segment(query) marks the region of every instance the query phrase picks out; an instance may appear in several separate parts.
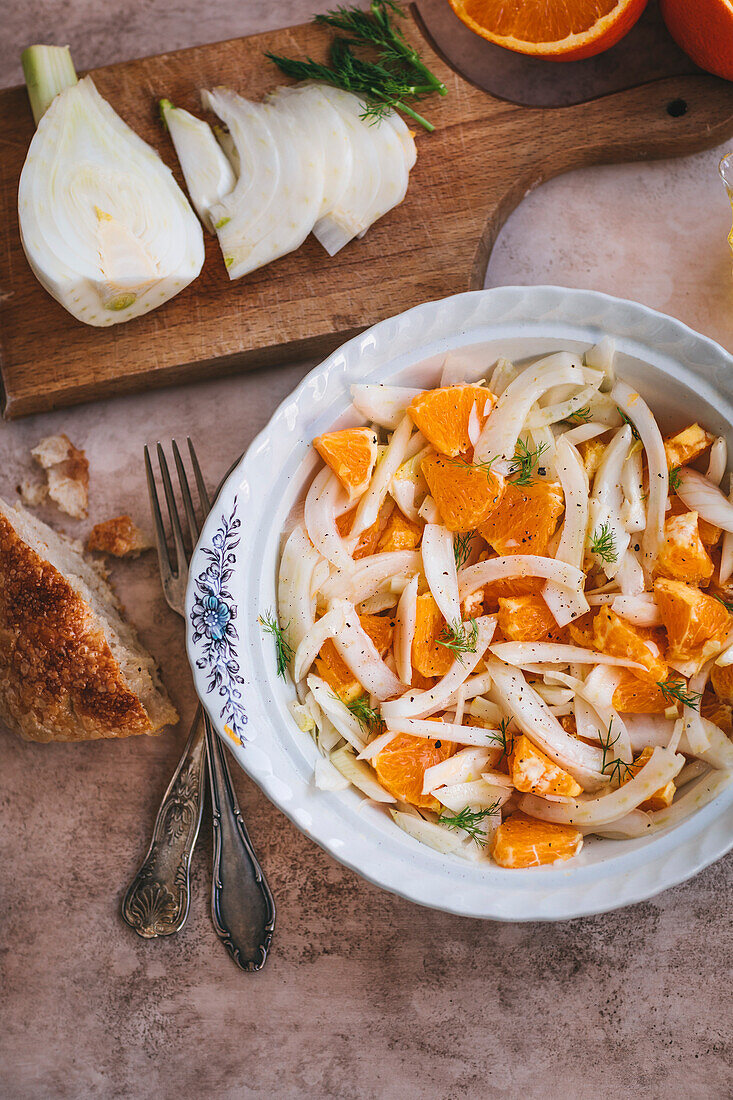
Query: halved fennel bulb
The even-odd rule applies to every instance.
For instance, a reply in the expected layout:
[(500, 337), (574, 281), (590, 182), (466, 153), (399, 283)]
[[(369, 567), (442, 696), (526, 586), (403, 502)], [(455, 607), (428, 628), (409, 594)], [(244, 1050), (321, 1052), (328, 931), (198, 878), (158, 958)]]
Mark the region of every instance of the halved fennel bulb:
[[(188, 115), (185, 131), (175, 125), (169, 128), (193, 202), (206, 225), (216, 231), (230, 277), (236, 279), (298, 248), (311, 231), (332, 256), (404, 199), (416, 152), (412, 134), (399, 116), (393, 113), (372, 124), (363, 121), (363, 102), (355, 95), (327, 85), (304, 84), (278, 88), (261, 103), (254, 103), (223, 87), (202, 92), (202, 104), (217, 115), (227, 129), (211, 128), (199, 119), (195, 143)], [(229, 189), (211, 188), (212, 180), (223, 181), (222, 155), (235, 180)]]
[(20, 178), (18, 202), (21, 241), (30, 266), (45, 289), (78, 320), (93, 326), (109, 326), (140, 316), (175, 296), (199, 274), (204, 260), (203, 234), (197, 219), (172, 174), (155, 151), (127, 126), (98, 92), (91, 78), (87, 77), (57, 93), (38, 123)]

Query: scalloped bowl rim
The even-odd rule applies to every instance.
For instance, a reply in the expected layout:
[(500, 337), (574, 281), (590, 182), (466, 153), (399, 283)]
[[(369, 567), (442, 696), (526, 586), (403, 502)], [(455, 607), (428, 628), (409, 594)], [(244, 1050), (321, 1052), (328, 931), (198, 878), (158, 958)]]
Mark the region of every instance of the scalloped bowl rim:
[[(415, 902), (459, 915), (512, 921), (565, 919), (609, 911), (647, 898), (694, 875), (733, 847), (733, 783), (674, 827), (643, 840), (588, 842), (578, 861), (519, 871), (442, 855), (403, 833), (384, 812), (352, 789), (338, 793), (316, 790), (311, 779), (317, 751), (310, 737), (300, 731), (286, 708), (294, 689), (275, 676), (271, 649), (256, 621), (262, 610), (274, 604), (276, 564), (284, 520), (298, 494), (291, 486), (308, 482), (316, 466), (310, 447), (312, 437), (348, 415), (350, 385), (355, 381), (386, 381), (449, 350), (491, 341), (563, 346), (575, 339), (584, 346), (609, 333), (621, 354), (698, 395), (733, 446), (733, 359), (721, 346), (673, 318), (642, 305), (597, 292), (550, 286), (513, 286), (465, 293), (423, 304), (377, 324), (346, 343), (307, 374), (291, 394), (283, 400), (224, 483), (205, 525), (191, 562), (186, 602), (187, 648), (197, 691), (216, 729), (241, 766), (283, 813), (302, 831), (338, 860), (371, 882)], [(241, 522), (239, 547), (234, 550), (231, 602), (238, 638), (233, 648), (240, 695), (247, 712), (244, 743), (235, 743), (225, 730), (217, 688), (211, 689), (200, 637), (195, 639), (192, 619), (197, 597), (197, 582), (212, 558), (206, 554), (225, 517), (236, 514)]]

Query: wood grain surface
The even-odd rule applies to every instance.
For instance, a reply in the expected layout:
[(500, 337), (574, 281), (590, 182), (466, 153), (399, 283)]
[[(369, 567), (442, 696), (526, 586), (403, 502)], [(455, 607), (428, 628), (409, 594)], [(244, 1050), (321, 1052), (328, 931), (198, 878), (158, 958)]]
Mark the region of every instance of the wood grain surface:
[[(429, 46), (413, 18), (407, 32), (448, 86), (448, 97), (426, 101), (425, 112), (437, 126), (435, 134), (418, 134), (418, 159), (405, 202), (332, 259), (312, 237), (294, 253), (233, 283), (228, 280), (216, 240), (207, 236), (207, 259), (200, 277), (174, 300), (144, 317), (103, 330), (81, 325), (47, 295), (31, 274), (20, 245), (16, 206), (17, 183), (33, 128), (24, 88), (0, 91), (4, 152), (0, 162), (0, 349), (6, 416), (15, 417), (115, 394), (325, 354), (360, 329), (421, 302), (481, 286), (491, 247), (506, 217), (528, 191), (559, 172), (596, 163), (683, 155), (719, 143), (733, 133), (733, 86), (704, 75), (680, 75), (572, 106), (550, 109), (521, 107), (488, 95), (455, 73)], [(198, 89), (226, 83), (255, 100), (284, 80), (262, 56), (265, 51), (322, 58), (331, 36), (319, 27), (304, 25), (91, 70), (99, 91), (134, 129), (159, 150), (181, 179), (171, 144), (157, 121), (156, 103), (162, 95), (199, 114)], [(668, 106), (682, 100), (684, 113), (670, 114)]]

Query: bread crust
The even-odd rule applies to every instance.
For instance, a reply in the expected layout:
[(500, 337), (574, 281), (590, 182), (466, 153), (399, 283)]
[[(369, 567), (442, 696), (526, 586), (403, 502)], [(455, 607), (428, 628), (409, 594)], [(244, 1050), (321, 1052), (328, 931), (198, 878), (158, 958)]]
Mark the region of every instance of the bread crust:
[(116, 557), (135, 556), (152, 547), (152, 544), (134, 522), (130, 516), (125, 514), (99, 523), (93, 527), (88, 539), (87, 547), (89, 551), (105, 553)]
[(7, 518), (0, 513), (0, 711), (6, 722), (24, 738), (35, 741), (69, 741), (127, 736), (154, 732), (149, 716), (136, 694), (127, 687), (122, 671), (90, 609), (64, 576), (20, 538)]

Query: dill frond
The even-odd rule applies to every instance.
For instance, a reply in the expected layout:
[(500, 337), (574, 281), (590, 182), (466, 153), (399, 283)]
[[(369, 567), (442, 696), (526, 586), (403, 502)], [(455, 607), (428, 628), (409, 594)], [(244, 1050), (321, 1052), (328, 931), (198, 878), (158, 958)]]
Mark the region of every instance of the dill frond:
[(362, 727), (367, 733), (377, 735), (382, 733), (384, 728), (384, 723), (379, 711), (370, 706), (369, 698), (366, 694), (361, 696), (347, 705), (347, 709), (355, 716)]
[(633, 777), (632, 765), (620, 759), (609, 756), (620, 737), (620, 731), (612, 738), (612, 719), (605, 734), (599, 730), (599, 739), (602, 749), (602, 761), (601, 772), (608, 776), (610, 780), (620, 786), (624, 780)]
[(592, 418), (592, 413), (589, 406), (583, 406), (572, 413), (566, 418), (566, 422), (577, 425), (582, 424), (589, 423)]
[(540, 457), (547, 451), (547, 444), (541, 443), (532, 450), (520, 437), (516, 444), (514, 457), (511, 462), (510, 473), (514, 480), (514, 484), (521, 486), (526, 486), (531, 484), (536, 473), (543, 472), (539, 466)]
[(277, 675), (285, 678), (286, 671), (294, 655), (294, 650), (288, 642), (285, 633), (289, 624), (281, 628), (274, 613), (271, 609), (264, 616), (260, 616), (259, 620), (264, 632), (272, 635), (275, 647)]
[(675, 701), (692, 709), (699, 710), (700, 704), (702, 697), (702, 693), (687, 691), (684, 679), (680, 677), (673, 677), (664, 682), (658, 682), (658, 686), (662, 693), (665, 700), (669, 702)]
[(722, 604), (729, 613), (733, 614), (733, 602), (728, 601), (720, 595), (712, 593), (708, 593), (715, 599)]
[(454, 539), (454, 553), (456, 568), (459, 569), (466, 563), (471, 552), (471, 545), (475, 537), (475, 532), (470, 531), (463, 534), (457, 534)]
[(475, 653), (478, 639), (478, 628), (476, 620), (472, 618), (468, 623), (456, 623), (445, 627), (441, 634), (436, 640), (437, 644), (441, 645), (450, 650), (459, 661), (463, 662), (463, 655), (467, 653)]
[(477, 845), (485, 846), (487, 838), (479, 827), (481, 822), (487, 817), (494, 814), (499, 808), (498, 800), (489, 807), (475, 811), (467, 807), (456, 813), (442, 811), (438, 818), (438, 823), (455, 830), (464, 830)]
[(675, 492), (678, 490), (680, 483), (680, 467), (675, 467), (669, 470), (669, 487), (671, 491)]
[(640, 441), (640, 435), (634, 424), (625, 412), (617, 405), (617, 410), (624, 423), (628, 424), (631, 428), (633, 437), (636, 441)]
[(609, 523), (607, 522), (593, 532), (590, 545), (590, 552), (606, 563), (613, 563), (617, 561), (617, 553), (615, 543), (614, 535)]
[(514, 745), (514, 735), (509, 733), (509, 726), (512, 720), (511, 718), (505, 718), (500, 721), (500, 726), (498, 731), (491, 731), (489, 734), (489, 740), (494, 741), (501, 747), (501, 755), (499, 761), (502, 757), (509, 757), (513, 751)]
[[(337, 37), (332, 43), (328, 64), (317, 63), (309, 57), (304, 60), (291, 59), (270, 53), (265, 53), (285, 74), (297, 80), (312, 80), (321, 81), (361, 96), (365, 99), (363, 119), (377, 121), (392, 109), (400, 110), (429, 131), (434, 129), (433, 125), (411, 108), (404, 100), (418, 100), (433, 92), (443, 95), (447, 94), (446, 86), (429, 70), (392, 21), (389, 15), (404, 16), (404, 10), (393, 0), (373, 0), (369, 11), (343, 6), (315, 17), (314, 21), (343, 33), (347, 37)], [(364, 59), (353, 52), (354, 47), (370, 50), (375, 60)]]

